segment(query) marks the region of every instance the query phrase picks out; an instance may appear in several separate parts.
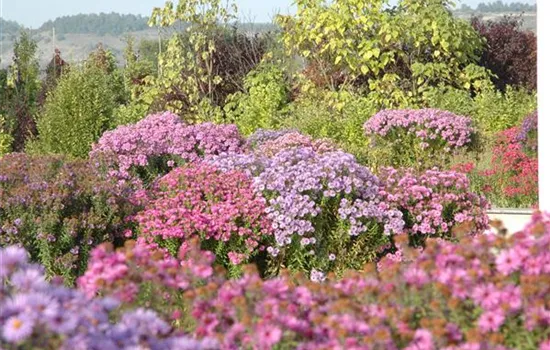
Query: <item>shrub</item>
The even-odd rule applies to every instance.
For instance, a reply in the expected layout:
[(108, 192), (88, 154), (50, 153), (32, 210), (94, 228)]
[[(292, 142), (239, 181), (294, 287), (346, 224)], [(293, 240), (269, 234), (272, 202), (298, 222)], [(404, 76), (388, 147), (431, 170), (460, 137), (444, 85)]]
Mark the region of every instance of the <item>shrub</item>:
[(44, 265), (48, 275), (62, 275), (68, 283), (85, 270), (89, 252), (92, 247), (105, 241), (112, 241), (121, 236), (127, 225), (124, 220), (126, 216), (133, 213), (133, 206), (126, 200), (130, 193), (127, 188), (115, 185), (100, 178), (89, 164), (83, 161), (67, 161), (61, 157), (33, 157), (23, 154), (15, 153), (7, 155), (0, 159), (0, 246), (18, 244), (28, 250), (33, 261), (38, 261)]
[(174, 254), (182, 243), (194, 237), (200, 237), (203, 248), (216, 253), (216, 260), (227, 268), (232, 276), (239, 274), (239, 266), (250, 261), (259, 250), (263, 237), (271, 232), (271, 224), (264, 214), (265, 206), (265, 199), (254, 192), (251, 179), (239, 171), (231, 171), (223, 173), (210, 165), (199, 163), (175, 169), (160, 179), (155, 185), (148, 197), (149, 201), (144, 210), (136, 215), (136, 219), (140, 227), (140, 231), (145, 237), (156, 238)]
[(7, 128), (5, 128), (4, 122), (4, 118), (1, 114), (0, 117), (0, 156), (2, 156), (5, 154), (9, 153), (11, 149), (11, 145), (13, 141), (13, 137), (7, 132)]
[(399, 212), (390, 209), (378, 196), (379, 182), (367, 168), (357, 163), (352, 155), (339, 151), (317, 153), (313, 148), (301, 147), (280, 151), (271, 158), (257, 154), (242, 154), (214, 157), (208, 161), (223, 170), (244, 169), (254, 177), (255, 189), (263, 193), (268, 202), (267, 215), (272, 222), (273, 234), (267, 249), (271, 261), (266, 274), (278, 273), (282, 267), (310, 272), (315, 271), (334, 271), (341, 272), (346, 268), (359, 268), (366, 262), (375, 259), (378, 246), (387, 242), (391, 232), (400, 232), (402, 223)]
[(365, 135), (370, 136), (370, 146), (379, 158), (378, 165), (428, 168), (432, 166), (443, 166), (449, 163), (452, 155), (463, 149), (473, 148), (475, 144), (475, 135), (471, 120), (467, 117), (459, 116), (449, 112), (432, 109), (425, 109), (421, 110), (385, 110), (378, 113), (364, 124)]
[(464, 174), (453, 171), (428, 170), (420, 174), (408, 169), (398, 170), (391, 168), (383, 168), (379, 175), (383, 185), (381, 192), (384, 201), (402, 212), (405, 225), (404, 231), (409, 234), (411, 246), (415, 247), (422, 246), (427, 237), (440, 237), (448, 239), (456, 239), (453, 233), (453, 228), (463, 223), (470, 223), (470, 233), (475, 234), (481, 233), (487, 229), (489, 220), (486, 212), (489, 206), (485, 198), (469, 191), (469, 178)]
[(486, 41), (486, 45), (482, 52), (481, 58), (479, 64), (491, 71), (497, 75), (493, 80), (497, 88), (503, 92), (508, 85), (525, 87), (530, 90), (536, 90), (537, 82), (537, 41), (536, 36), (533, 32), (522, 30), (522, 22), (520, 18), (507, 16), (498, 21), (484, 21), (479, 18), (472, 18), (472, 24), (475, 29)]
[(112, 131), (106, 132), (97, 143), (93, 145), (90, 155), (91, 159), (99, 165), (107, 167), (109, 174), (118, 179), (132, 181), (137, 184), (151, 182), (156, 176), (165, 174), (176, 165), (184, 162), (195, 161), (206, 155), (218, 154), (224, 152), (235, 152), (240, 150), (244, 142), (237, 129), (234, 125), (216, 125), (209, 123), (194, 125), (185, 125), (177, 115), (166, 112), (149, 116), (135, 124), (122, 126)]
[(52, 154), (63, 154), (81, 158), (86, 158), (93, 144), (110, 125), (114, 106), (113, 95), (110, 86), (109, 76), (98, 67), (90, 65), (82, 68), (73, 67), (69, 72), (63, 75), (55, 89), (47, 98), (42, 115), (37, 119), (37, 126), (39, 138), (30, 145), (29, 149), (33, 152)]
[(284, 73), (281, 69), (274, 65), (263, 64), (249, 73), (244, 80), (245, 93), (239, 92), (229, 96), (227, 100), (224, 108), (227, 120), (238, 125), (239, 129), (243, 134), (248, 135), (260, 128), (275, 128), (279, 126), (281, 118), (289, 102), (289, 90)]
[[(299, 275), (284, 275), (276, 279), (262, 280), (255, 271), (248, 270), (241, 279), (227, 280), (206, 267), (210, 254), (195, 264), (184, 262), (183, 266), (169, 271), (194, 282), (180, 286), (159, 282), (155, 286), (168, 293), (184, 292), (185, 298), (179, 299), (168, 298), (166, 303), (153, 305), (163, 314), (171, 315), (198, 337), (218, 338), (222, 348), (289, 348), (312, 349), (341, 348), (441, 349), (450, 350), (477, 348), (487, 349), (510, 348), (544, 349), (550, 344), (548, 303), (550, 296), (550, 256), (547, 247), (550, 243), (550, 216), (537, 213), (524, 230), (508, 238), (490, 233), (473, 237), (463, 235), (457, 243), (440, 240), (429, 239), (424, 250), (408, 256), (410, 262), (383, 264), (386, 269), (376, 272), (373, 265), (361, 271), (349, 272), (340, 280), (310, 281)], [(148, 281), (155, 276), (146, 271), (156, 271), (151, 266), (162, 260), (162, 254), (146, 253), (137, 245), (114, 252), (98, 247), (96, 264), (107, 267), (109, 262), (122, 265), (122, 278), (99, 278), (97, 284), (104, 295), (126, 284), (139, 284), (142, 275)], [(187, 253), (193, 259), (202, 257), (195, 244), (191, 244)], [(127, 303), (126, 307), (145, 302), (140, 300)], [(144, 258), (148, 254), (156, 254), (157, 258)], [(159, 281), (172, 279), (157, 275)]]
[(516, 90), (508, 88), (505, 93), (491, 90), (487, 90), (475, 97), (474, 104), (476, 112), (473, 118), (476, 124), (480, 126), (480, 131), (489, 134), (494, 134), (520, 124), (524, 117), (537, 109), (537, 95), (534, 93), (529, 93), (525, 90), (520, 89)]
[(112, 349), (146, 347), (153, 349), (214, 349), (218, 347), (213, 339), (198, 341), (173, 330), (168, 323), (158, 317), (155, 311), (139, 308), (121, 314), (115, 311), (120, 303), (112, 298), (96, 299), (89, 299), (81, 292), (47, 282), (41, 267), (28, 263), (26, 250), (13, 246), (0, 249), (0, 275), (2, 279), (0, 287), (2, 298), (0, 302), (0, 346), (7, 350), (24, 348), (35, 349)]
[(489, 136), (501, 131), (519, 124), (526, 115), (536, 110), (537, 102), (537, 97), (536, 93), (530, 93), (524, 89), (516, 89), (509, 87), (503, 92), (492, 89), (485, 89), (473, 97), (463, 91), (454, 89), (437, 89), (427, 98), (426, 105), (431, 108), (435, 108), (452, 112), (457, 114), (471, 117), (479, 131)]
[(281, 125), (285, 128), (297, 130), (314, 138), (329, 138), (335, 141), (339, 147), (357, 156), (360, 161), (368, 163), (369, 159), (364, 146), (366, 139), (362, 131), (362, 124), (378, 111), (374, 102), (358, 93), (344, 90), (333, 92), (315, 89), (301, 95), (289, 106), (289, 112), (285, 117)]

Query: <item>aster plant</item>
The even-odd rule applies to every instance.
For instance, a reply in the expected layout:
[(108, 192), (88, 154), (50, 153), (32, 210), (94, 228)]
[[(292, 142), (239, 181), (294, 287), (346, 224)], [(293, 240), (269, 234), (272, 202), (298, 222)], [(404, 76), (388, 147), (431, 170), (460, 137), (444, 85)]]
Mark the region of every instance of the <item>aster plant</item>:
[(123, 182), (130, 182), (137, 186), (150, 183), (160, 175), (164, 175), (178, 165), (199, 160), (205, 156), (228, 152), (240, 152), (244, 143), (235, 125), (217, 125), (210, 123), (191, 125), (186, 124), (176, 115), (169, 112), (150, 115), (137, 123), (119, 127), (114, 130), (104, 133), (97, 143), (92, 146), (90, 157), (97, 166), (106, 170), (109, 175)]
[(388, 241), (391, 234), (401, 232), (403, 222), (399, 211), (391, 209), (379, 196), (379, 181), (367, 168), (359, 164), (352, 155), (339, 151), (319, 153), (312, 147), (294, 147), (289, 149), (284, 149), (273, 156), (258, 154), (239, 154), (210, 157), (208, 161), (224, 170), (243, 169), (254, 178), (254, 189), (262, 194), (267, 201), (266, 213), (272, 224), (272, 235), (266, 251), (269, 253), (270, 265), (266, 274), (273, 275), (286, 268), (309, 272), (316, 280), (329, 271), (341, 272), (346, 268), (360, 268), (363, 264), (376, 258), (376, 247)]
[(434, 166), (442, 167), (447, 165), (453, 155), (462, 150), (470, 150), (475, 148), (479, 145), (472, 121), (468, 117), (456, 115), (450, 112), (434, 109), (404, 110), (384, 110), (377, 113), (364, 124), (365, 135), (370, 138), (370, 149), (376, 161), (373, 165), (378, 166), (411, 167), (422, 169), (428, 169)]
[(243, 172), (236, 170), (223, 172), (211, 165), (199, 162), (175, 169), (158, 181), (148, 195), (148, 203), (143, 211), (136, 215), (136, 220), (139, 225), (140, 234), (148, 238), (154, 239), (175, 254), (182, 243), (194, 237), (200, 238), (204, 248), (216, 253), (217, 262), (227, 267), (232, 277), (239, 273), (239, 266), (250, 261), (261, 249), (263, 237), (272, 233), (271, 222), (265, 214), (266, 202), (260, 193), (254, 191), (252, 180)]

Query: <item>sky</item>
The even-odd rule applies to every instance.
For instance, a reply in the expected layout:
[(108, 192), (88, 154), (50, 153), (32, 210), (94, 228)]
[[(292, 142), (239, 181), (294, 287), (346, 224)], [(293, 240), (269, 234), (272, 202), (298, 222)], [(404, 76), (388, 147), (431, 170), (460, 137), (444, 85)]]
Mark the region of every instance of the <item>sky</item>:
[[(28, 27), (36, 28), (46, 21), (57, 17), (82, 13), (89, 13), (112, 12), (150, 15), (152, 8), (164, 6), (165, 0), (3, 0), (3, 17), (8, 20), (14, 20)], [(239, 15), (248, 21), (259, 22), (270, 22), (275, 13), (291, 13), (293, 0), (236, 0), (239, 10)], [(471, 6), (476, 6), (481, 0), (462, 0), (458, 3), (465, 3)], [(521, 2), (535, 3), (535, 0), (524, 0)], [(506, 2), (513, 2), (519, 0), (502, 0)]]

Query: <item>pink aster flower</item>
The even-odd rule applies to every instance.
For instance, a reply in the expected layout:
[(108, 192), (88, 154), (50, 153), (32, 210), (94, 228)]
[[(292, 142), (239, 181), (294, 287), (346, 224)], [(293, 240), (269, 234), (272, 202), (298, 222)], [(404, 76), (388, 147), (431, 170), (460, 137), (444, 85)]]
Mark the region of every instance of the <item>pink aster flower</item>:
[(487, 311), (482, 314), (478, 320), (478, 328), (484, 333), (492, 332), (496, 332), (505, 321), (505, 317), (501, 310), (497, 310), (495, 311)]

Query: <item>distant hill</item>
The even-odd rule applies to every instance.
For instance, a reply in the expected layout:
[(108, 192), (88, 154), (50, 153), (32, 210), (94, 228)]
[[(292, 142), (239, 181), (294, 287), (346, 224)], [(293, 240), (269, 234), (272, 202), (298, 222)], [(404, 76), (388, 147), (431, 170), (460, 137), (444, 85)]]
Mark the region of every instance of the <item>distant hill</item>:
[[(160, 32), (155, 28), (148, 28), (147, 23), (148, 18), (140, 15), (109, 13), (101, 13), (99, 14), (83, 14), (62, 17), (46, 22), (37, 29), (30, 30), (31, 36), (38, 44), (39, 59), (42, 69), (46, 66), (53, 56), (54, 48), (60, 48), (63, 59), (69, 62), (73, 62), (83, 60), (96, 48), (98, 43), (102, 43), (103, 47), (112, 51), (122, 65), (123, 59), (123, 52), (126, 45), (125, 36), (132, 35), (138, 43), (143, 40), (158, 42), (160, 33), (161, 39), (168, 39), (172, 30), (164, 29)], [(15, 21), (1, 21), (3, 35), (2, 50), (0, 54), (0, 68), (6, 67), (11, 61), (14, 42), (21, 30), (26, 29)], [(240, 29), (249, 33), (254, 33), (275, 30), (275, 25), (268, 23), (251, 23), (247, 24), (239, 24)], [(524, 29), (536, 31), (536, 12), (524, 13)], [(497, 20), (504, 15), (509, 13), (488, 13), (482, 13), (484, 19)], [(456, 16), (463, 18), (469, 18), (477, 12), (457, 11)], [(51, 31), (55, 27), (55, 38)]]
[(51, 31), (54, 27), (57, 34), (96, 34), (101, 36), (109, 34), (114, 35), (120, 35), (125, 33), (145, 30), (149, 28), (147, 24), (148, 18), (140, 15), (126, 14), (113, 13), (87, 14), (81, 14), (70, 16), (64, 16), (45, 22), (37, 31)]

